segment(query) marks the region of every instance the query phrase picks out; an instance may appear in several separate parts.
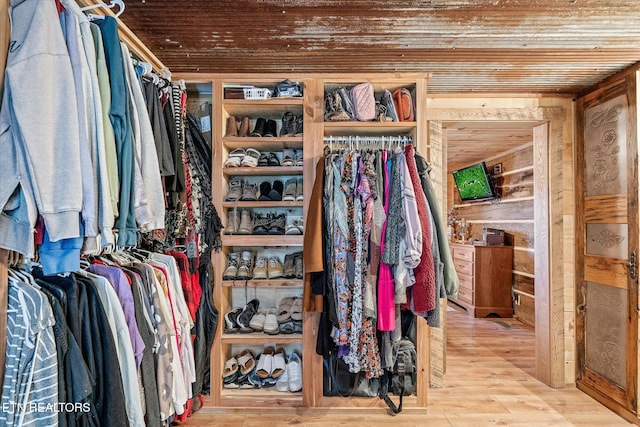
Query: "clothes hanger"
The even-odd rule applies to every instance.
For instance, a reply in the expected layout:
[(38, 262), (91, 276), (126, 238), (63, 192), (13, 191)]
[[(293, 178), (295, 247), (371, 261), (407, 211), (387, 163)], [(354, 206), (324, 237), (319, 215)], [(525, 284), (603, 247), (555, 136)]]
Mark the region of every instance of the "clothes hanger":
[[(123, 0), (112, 0), (108, 3), (101, 2), (92, 5), (81, 8), (82, 12), (102, 7), (107, 7), (105, 8), (111, 9), (116, 6), (119, 6), (118, 12), (114, 14), (114, 17), (119, 17), (123, 12), (125, 8), (125, 4), (124, 4)], [(90, 14), (87, 16), (91, 19), (103, 19), (105, 15), (98, 15)]]

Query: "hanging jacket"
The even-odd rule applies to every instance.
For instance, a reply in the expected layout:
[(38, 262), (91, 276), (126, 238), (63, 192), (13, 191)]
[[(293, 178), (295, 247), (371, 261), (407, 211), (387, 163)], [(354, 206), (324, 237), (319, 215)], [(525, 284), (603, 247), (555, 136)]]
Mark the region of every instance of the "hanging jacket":
[(80, 213), (83, 201), (78, 126), (78, 113), (71, 64), (61, 29), (54, 0), (12, 0), (10, 10), (12, 23), (11, 38), (7, 60), (3, 102), (0, 111), (0, 199), (0, 246), (32, 257), (34, 253), (33, 230), (39, 213), (43, 218), (51, 241), (80, 237)]

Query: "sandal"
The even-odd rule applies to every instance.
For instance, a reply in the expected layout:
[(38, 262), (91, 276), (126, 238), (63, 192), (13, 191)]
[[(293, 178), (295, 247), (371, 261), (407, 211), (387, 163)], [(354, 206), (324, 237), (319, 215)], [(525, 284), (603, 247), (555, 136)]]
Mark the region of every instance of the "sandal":
[(281, 165), (284, 166), (294, 166), (295, 164), (295, 151), (292, 149), (286, 148), (284, 149), (283, 150), (283, 155)]
[(268, 166), (280, 166), (280, 162), (278, 158), (275, 153), (272, 152), (268, 154)]
[(275, 379), (279, 378), (285, 372), (286, 368), (286, 357), (283, 347), (278, 348), (273, 356), (272, 368), (271, 377)]
[(279, 325), (279, 330), (281, 334), (283, 334), (287, 335), (295, 333), (295, 329), (296, 330), (294, 321), (290, 320), (284, 322)]
[(248, 375), (255, 367), (255, 360), (253, 355), (250, 350), (246, 349), (237, 356), (237, 363), (240, 369), (241, 375)]
[(290, 309), (290, 315), (292, 320), (297, 321), (301, 321), (302, 319), (302, 299), (300, 298), (296, 298), (293, 302)]
[(225, 383), (232, 382), (236, 380), (238, 370), (238, 366), (237, 359), (233, 356), (226, 361), (224, 366), (223, 373), (223, 378)]
[(259, 167), (268, 166), (269, 164), (269, 158), (266, 153), (261, 153), (259, 158), (258, 161), (258, 165)]
[(291, 316), (290, 312), (292, 307), (293, 301), (294, 300), (291, 296), (286, 298), (283, 298), (280, 302), (278, 309), (277, 320), (280, 324), (287, 321), (290, 320)]
[(237, 148), (230, 152), (228, 158), (225, 163), (223, 167), (239, 167), (246, 154), (245, 150), (241, 148)]
[(248, 148), (244, 157), (242, 158), (240, 166), (253, 167), (259, 166), (258, 165), (259, 159), (261, 155), (260, 152), (252, 148)]
[(270, 377), (273, 370), (274, 355), (275, 351), (273, 347), (268, 347), (262, 353), (256, 366), (256, 372), (259, 377), (264, 379)]

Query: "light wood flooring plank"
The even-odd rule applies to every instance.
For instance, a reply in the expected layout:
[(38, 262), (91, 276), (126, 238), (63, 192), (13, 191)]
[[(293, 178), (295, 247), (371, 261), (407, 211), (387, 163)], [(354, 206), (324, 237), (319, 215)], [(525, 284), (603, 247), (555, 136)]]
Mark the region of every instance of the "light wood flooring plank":
[(426, 415), (420, 410), (408, 410), (393, 418), (381, 409), (298, 409), (289, 410), (277, 409), (236, 410), (224, 411), (205, 409), (191, 417), (186, 425), (193, 427), (215, 426), (234, 427), (266, 427), (288, 425), (298, 425), (315, 427), (338, 426), (415, 426), (448, 427), (523, 426), (569, 426), (610, 427), (632, 425), (572, 386), (559, 389), (550, 388), (535, 379), (534, 330), (515, 319), (474, 319), (459, 310), (448, 311), (447, 366), (443, 387), (428, 390)]

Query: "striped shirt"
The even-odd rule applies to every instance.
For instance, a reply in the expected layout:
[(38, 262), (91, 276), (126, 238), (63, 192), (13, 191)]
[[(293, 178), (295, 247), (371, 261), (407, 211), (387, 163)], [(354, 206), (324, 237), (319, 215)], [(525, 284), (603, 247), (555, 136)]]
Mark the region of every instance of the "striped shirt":
[(0, 411), (0, 426), (35, 426), (50, 427), (58, 425), (58, 367), (54, 333), (52, 327), (55, 323), (53, 312), (45, 295), (29, 284), (9, 278), (9, 299), (7, 317), (7, 344), (5, 370)]

